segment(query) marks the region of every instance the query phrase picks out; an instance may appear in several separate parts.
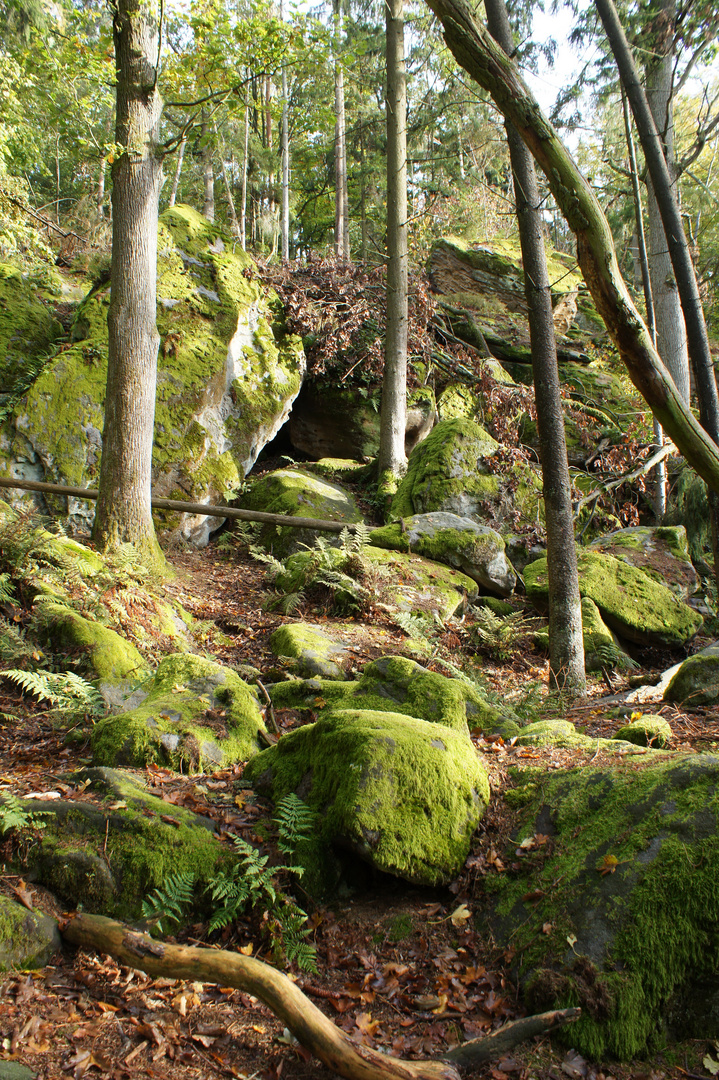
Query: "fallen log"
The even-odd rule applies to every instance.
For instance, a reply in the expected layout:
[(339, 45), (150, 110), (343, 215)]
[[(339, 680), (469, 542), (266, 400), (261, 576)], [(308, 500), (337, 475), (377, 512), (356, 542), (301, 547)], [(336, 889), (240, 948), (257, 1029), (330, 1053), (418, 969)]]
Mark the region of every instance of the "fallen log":
[[(157, 498), (151, 498), (152, 508), (204, 516), (228, 518), (234, 520), (254, 521), (275, 525), (340, 533), (346, 528), (351, 532), (356, 531), (357, 525), (352, 523), (288, 516), (228, 507)], [(57, 484), (8, 478), (0, 478), (0, 488), (16, 489), (46, 493), (92, 501), (97, 501), (99, 492), (95, 489), (85, 489)]]
[(60, 930), (67, 943), (112, 955), (122, 963), (150, 975), (188, 979), (235, 987), (259, 999), (285, 1024), (300, 1043), (324, 1064), (346, 1080), (460, 1080), (460, 1070), (491, 1060), (526, 1038), (545, 1033), (579, 1018), (580, 1008), (569, 1008), (522, 1019), (506, 1025), (492, 1035), (463, 1044), (441, 1059), (411, 1062), (392, 1057), (355, 1042), (318, 1009), (293, 982), (278, 970), (259, 960), (226, 950), (175, 945), (156, 940), (117, 921), (98, 915), (77, 913), (60, 922)]

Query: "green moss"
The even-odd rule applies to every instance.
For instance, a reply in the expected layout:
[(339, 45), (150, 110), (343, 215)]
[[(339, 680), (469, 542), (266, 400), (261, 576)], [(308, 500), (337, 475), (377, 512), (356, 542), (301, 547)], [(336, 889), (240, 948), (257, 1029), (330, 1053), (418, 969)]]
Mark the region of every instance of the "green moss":
[(143, 658), (135, 647), (110, 628), (96, 621), (90, 620), (63, 604), (44, 603), (41, 610), (42, 623), (49, 635), (53, 645), (82, 650), (89, 670), (99, 681), (115, 685), (127, 679), (138, 680), (147, 675), (148, 670)]
[[(541, 788), (522, 813), (517, 840), (551, 831), (551, 845), (529, 852), (521, 874), (494, 879), (495, 903), (503, 933), (513, 928), (521, 977), (533, 984), (532, 1009), (581, 1003), (583, 1017), (562, 1036), (581, 1052), (600, 1060), (612, 1054), (625, 1060), (654, 1050), (663, 1038), (664, 1006), (674, 990), (715, 969), (719, 959), (719, 893), (715, 887), (719, 861), (719, 760), (713, 757), (636, 757), (611, 769), (584, 769), (542, 778)], [(575, 967), (577, 956), (587, 956), (584, 978)], [(534, 772), (529, 779), (536, 789), (537, 777)], [(522, 899), (531, 892), (534, 902)], [(540, 931), (548, 923), (550, 934)]]
[(2, 388), (5, 393), (12, 392), (12, 387), (37, 369), (37, 362), (50, 351), (54, 343), (62, 332), (62, 327), (53, 317), (48, 308), (39, 298), (35, 287), (26, 282), (18, 269), (4, 262), (0, 262), (0, 371), (2, 375)]
[(341, 711), (291, 733), (248, 765), (244, 776), (263, 789), (271, 789), (275, 801), (300, 788), (307, 803), (322, 814), (322, 835), (325, 841), (341, 843), (382, 870), (424, 885), (448, 882), (465, 862), (471, 837), (489, 798), (489, 784), (469, 739), (445, 728), (403, 715), (351, 709)]
[(300, 674), (308, 676), (319, 676), (331, 679), (345, 679), (342, 669), (333, 657), (343, 654), (345, 648), (316, 627), (300, 623), (280, 625), (271, 635), (269, 643), (275, 655), (292, 658), (300, 661), (298, 668)]
[[(353, 498), (348, 491), (340, 486), (299, 468), (288, 468), (267, 474), (253, 483), (241, 499), (242, 508), (286, 516), (355, 523), (361, 521), (362, 517)], [(310, 545), (317, 534), (313, 530), (267, 525), (260, 530), (260, 541), (280, 558), (304, 544)]]
[(150, 763), (168, 764), (179, 770), (216, 769), (248, 758), (258, 750), (258, 732), (265, 729), (258, 703), (249, 687), (232, 671), (204, 658), (187, 654), (176, 654), (164, 658), (158, 668), (146, 699), (131, 712), (106, 718), (94, 727), (92, 739), (94, 761), (102, 765), (126, 765), (139, 766)]
[[(696, 634), (702, 624), (702, 616), (675, 598), (671, 591), (637, 568), (610, 556), (585, 550), (578, 550), (579, 587), (582, 597), (588, 597), (595, 602), (609, 626), (623, 637), (641, 644), (655, 644), (670, 648), (679, 646)], [(546, 606), (548, 594), (547, 560), (545, 556), (525, 567), (524, 574), (527, 593), (532, 600)]]
[(0, 894), (0, 972), (11, 970), (31, 970), (43, 967), (60, 947), (60, 938), (54, 923), (49, 917), (34, 911), (28, 911), (25, 907), (6, 896)]
[(660, 715), (647, 714), (618, 729), (613, 738), (642, 746), (653, 746), (659, 749), (664, 749), (669, 745), (672, 739), (672, 730), (668, 722)]

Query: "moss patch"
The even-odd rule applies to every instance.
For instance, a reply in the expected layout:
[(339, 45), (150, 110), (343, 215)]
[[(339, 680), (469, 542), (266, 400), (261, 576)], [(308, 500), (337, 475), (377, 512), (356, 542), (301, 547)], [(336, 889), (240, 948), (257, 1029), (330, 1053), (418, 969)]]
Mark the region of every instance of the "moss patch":
[(490, 798), (487, 777), (468, 738), (442, 727), (403, 715), (355, 710), (341, 710), (315, 723), (292, 732), (248, 764), (245, 776), (262, 790), (271, 791), (275, 802), (293, 790), (322, 815), (322, 836), (326, 843), (339, 845), (382, 870), (419, 884), (434, 885), (450, 881), (465, 863), (472, 834)]
[[(641, 644), (676, 648), (696, 634), (703, 622), (701, 615), (679, 601), (669, 589), (654, 580), (641, 570), (611, 556), (580, 549), (578, 553), (579, 587), (581, 595), (594, 601), (608, 625), (625, 639)], [(545, 556), (525, 567), (524, 574), (528, 597), (546, 608), (548, 594), (547, 560)]]
[(202, 657), (180, 654), (166, 657), (162, 660), (144, 701), (132, 711), (105, 719), (95, 726), (92, 738), (93, 758), (96, 764), (141, 766), (150, 763), (162, 763), (182, 771), (213, 770), (248, 758), (258, 751), (258, 731), (265, 729), (258, 703), (251, 690), (234, 672)]

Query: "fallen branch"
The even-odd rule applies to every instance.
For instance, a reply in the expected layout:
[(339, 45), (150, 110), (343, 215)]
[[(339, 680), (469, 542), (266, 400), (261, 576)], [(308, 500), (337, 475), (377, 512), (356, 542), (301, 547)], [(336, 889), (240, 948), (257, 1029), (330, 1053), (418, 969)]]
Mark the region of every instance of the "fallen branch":
[[(356, 531), (357, 525), (352, 523), (288, 516), (249, 510), (157, 498), (151, 498), (151, 508), (174, 511), (196, 515), (260, 522), (275, 525), (340, 533), (346, 528), (350, 532)], [(0, 477), (0, 488), (7, 488), (41, 492), (90, 501), (97, 501), (99, 492), (94, 489), (85, 489), (62, 485)]]
[(258, 998), (285, 1024), (302, 1045), (333, 1071), (347, 1080), (459, 1080), (459, 1069), (484, 1062), (504, 1052), (522, 1040), (551, 1030), (576, 1019), (581, 1014), (578, 1008), (562, 1010), (523, 1019), (507, 1025), (486, 1038), (471, 1041), (455, 1049), (442, 1060), (405, 1061), (356, 1043), (319, 1010), (291, 980), (274, 968), (256, 959), (228, 951), (175, 945), (157, 941), (118, 922), (101, 916), (78, 913), (60, 923), (62, 936), (71, 944), (109, 954), (128, 966), (141, 970), (149, 975), (189, 979), (235, 987)]
[(647, 473), (656, 465), (670, 454), (676, 452), (676, 448), (671, 442), (667, 442), (650, 457), (643, 462), (635, 469), (610, 482), (603, 484), (579, 500), (573, 505), (575, 519), (583, 507), (588, 504), (595, 502), (603, 495), (621, 486), (626, 483), (630, 483)]

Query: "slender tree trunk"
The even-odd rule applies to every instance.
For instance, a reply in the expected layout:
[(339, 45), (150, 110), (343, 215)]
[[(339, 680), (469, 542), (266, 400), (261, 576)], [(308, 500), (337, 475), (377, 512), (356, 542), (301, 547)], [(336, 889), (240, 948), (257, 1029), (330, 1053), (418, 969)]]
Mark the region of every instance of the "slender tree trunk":
[(380, 489), (389, 495), (394, 481), (406, 468), (405, 445), (408, 296), (407, 181), (406, 138), (406, 79), (404, 47), (403, 0), (385, 0), (387, 89), (386, 112), (387, 136), (387, 246), (386, 345), (381, 407), (379, 460)]
[(590, 292), (633, 382), (680, 451), (713, 490), (719, 491), (719, 447), (698, 422), (680, 395), (656, 351), (619, 271), (611, 231), (596, 197), (509, 58), (496, 45), (465, 0), (428, 0), (428, 4), (443, 24), (445, 40), (459, 63), (491, 96), (502, 113), (512, 121), (546, 175), (549, 187), (577, 239), (578, 260)]
[[(506, 125), (513, 176), (527, 301), (546, 520), (549, 579), (549, 624), (550, 686), (572, 698), (584, 696), (586, 690), (582, 621), (571, 492), (549, 280), (542, 227), (541, 202), (532, 155), (511, 123), (507, 120)], [(515, 51), (505, 0), (485, 0), (488, 30), (509, 56)]]
[[(289, 205), (290, 183), (289, 144), (288, 119), (288, 86), (286, 69), (283, 64), (281, 80), (282, 110), (280, 139), (281, 145), (281, 205), (280, 222), (281, 244), (281, 259), (284, 264), (289, 263)], [(280, 9), (280, 18), (284, 23), (285, 15), (285, 9), (284, 0), (281, 0)]]
[(335, 29), (335, 61), (334, 65), (335, 83), (335, 256), (349, 263), (350, 256), (347, 173), (344, 74), (342, 63), (339, 56), (342, 28), (341, 0), (334, 0), (333, 6)]
[[(678, 288), (660, 211), (652, 180), (647, 177), (648, 256), (655, 307), (657, 348), (685, 401), (690, 400), (689, 360), (686, 329)], [(662, 24), (661, 33), (654, 35), (653, 60), (645, 66), (647, 102), (662, 143), (669, 177), (676, 191), (676, 164), (674, 142), (673, 97), (674, 52), (673, 43), (676, 18), (676, 0), (661, 0), (659, 16)]]
[(210, 222), (214, 222), (215, 214), (214, 178), (213, 157), (213, 148), (209, 139), (207, 122), (203, 120), (202, 129), (202, 156), (204, 189), (203, 214)]
[(157, 33), (141, 0), (118, 0), (113, 22), (116, 69), (116, 143), (125, 150), (113, 162), (113, 231), (110, 308), (108, 313), (109, 349), (103, 443), (94, 539), (105, 550), (131, 543), (143, 558), (160, 561), (151, 515), (151, 474), (158, 335), (156, 325), (157, 220), (162, 164), (157, 148), (162, 101), (156, 85)]
[(250, 118), (250, 89), (248, 83), (246, 87), (245, 95), (244, 132), (243, 157), (241, 181), (240, 237), (242, 249), (246, 251), (247, 219), (247, 193), (248, 169)]
[[(657, 346), (657, 337), (655, 317), (655, 308), (645, 235), (641, 195), (635, 149), (626, 95), (622, 91), (622, 101), (626, 140), (628, 150), (634, 202), (638, 258), (647, 315), (647, 326), (654, 345)], [(658, 463), (655, 472), (655, 493), (654, 506), (657, 519), (661, 522), (666, 512), (666, 464), (664, 460)], [(653, 416), (653, 427), (656, 444), (661, 447), (663, 443), (663, 431), (657, 419)]]
[(220, 155), (220, 170), (221, 176), (225, 190), (231, 222), (231, 229), (234, 236), (240, 236), (240, 228), (236, 212), (230, 181), (225, 164), (223, 148), (220, 143), (219, 136), (216, 124), (213, 123), (213, 130)]
[(104, 155), (100, 160), (98, 170), (98, 178), (96, 192), (96, 206), (98, 217), (103, 220), (104, 216), (105, 180), (106, 163)]
[[(694, 374), (701, 424), (716, 445), (719, 441), (719, 397), (698, 284), (675, 192), (675, 185), (664, 154), (664, 147), (645, 94), (622, 26), (612, 0), (596, 0), (596, 5), (618, 68), (621, 80), (631, 106), (661, 218), (679, 293), (686, 327), (689, 354)], [(709, 500), (715, 575), (719, 584), (719, 494), (715, 485), (710, 485)], [(668, 113), (663, 122), (668, 125)]]
[(361, 258), (363, 262), (367, 263), (369, 255), (369, 227), (367, 217), (367, 182), (365, 152), (365, 138), (364, 127), (360, 125), (359, 137), (360, 153), (360, 180), (361, 184), (360, 201), (361, 231)]
[(187, 141), (186, 136), (183, 136), (179, 145), (174, 177), (168, 205), (171, 207), (175, 205), (184, 156)]

